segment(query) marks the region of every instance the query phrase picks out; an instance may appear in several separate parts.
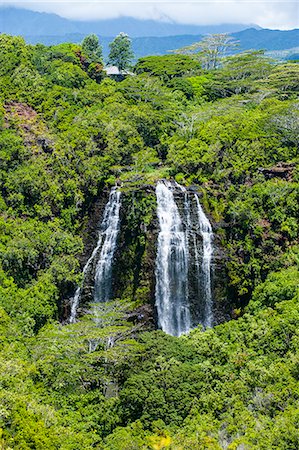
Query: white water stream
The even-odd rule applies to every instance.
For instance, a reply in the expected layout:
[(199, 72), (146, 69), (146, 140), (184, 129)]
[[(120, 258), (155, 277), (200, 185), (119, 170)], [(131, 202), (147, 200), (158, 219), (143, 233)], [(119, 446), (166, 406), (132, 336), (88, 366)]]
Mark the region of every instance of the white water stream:
[[(155, 302), (157, 310), (159, 327), (167, 333), (176, 336), (189, 332), (193, 325), (191, 317), (189, 291), (190, 274), (196, 277), (195, 283), (197, 299), (193, 299), (200, 309), (200, 322), (205, 327), (211, 327), (213, 322), (211, 278), (211, 265), (213, 249), (213, 234), (211, 225), (199, 202), (198, 196), (194, 193), (194, 201), (190, 200), (190, 195), (184, 187), (171, 183), (162, 181), (157, 184), (156, 190), (157, 204), (157, 214), (159, 221), (160, 231), (158, 237), (158, 245), (156, 261), (156, 283)], [(183, 195), (183, 208), (181, 214), (173, 193), (179, 188)], [(194, 272), (189, 272), (192, 266)], [(201, 242), (202, 248), (198, 248)]]
[[(111, 287), (111, 276), (112, 262), (116, 247), (117, 236), (119, 229), (119, 215), (121, 203), (121, 193), (116, 188), (112, 188), (104, 212), (104, 216), (102, 221), (96, 246), (93, 251), (91, 256), (88, 260), (83, 269), (83, 276), (82, 285), (84, 282), (85, 276), (89, 267), (101, 248), (100, 256), (96, 266), (95, 285), (95, 301), (107, 301), (109, 298)], [(80, 301), (82, 289), (82, 286), (78, 286), (75, 293), (71, 306), (71, 311), (69, 320), (70, 324), (76, 322), (77, 311)]]

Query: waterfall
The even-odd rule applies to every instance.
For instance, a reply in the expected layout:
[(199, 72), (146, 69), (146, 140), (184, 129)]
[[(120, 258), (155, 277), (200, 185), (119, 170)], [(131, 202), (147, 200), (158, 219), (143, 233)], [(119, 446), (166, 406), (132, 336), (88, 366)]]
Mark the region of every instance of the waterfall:
[[(157, 311), (159, 327), (168, 334), (178, 336), (188, 332), (200, 323), (205, 328), (213, 326), (213, 307), (211, 281), (211, 268), (213, 252), (213, 233), (211, 225), (200, 204), (197, 194), (175, 183), (160, 181), (156, 185), (157, 214), (159, 225), (155, 271), (156, 280), (155, 303)], [(83, 270), (83, 283), (88, 274), (94, 271), (94, 302), (99, 303), (110, 301), (112, 294), (112, 279), (113, 263), (120, 226), (121, 192), (113, 187), (105, 208), (97, 244)], [(71, 306), (70, 323), (75, 322), (82, 288), (78, 286)]]
[(212, 303), (211, 276), (211, 264), (213, 249), (212, 241), (213, 239), (213, 234), (211, 225), (202, 208), (199, 202), (198, 196), (195, 193), (195, 199), (196, 203), (201, 236), (202, 236), (203, 245), (202, 260), (202, 278), (204, 301), (203, 300), (204, 310), (204, 321), (203, 325), (206, 327), (211, 327), (213, 322)]
[[(120, 204), (120, 191), (117, 191), (116, 188), (112, 188), (109, 198), (104, 211), (103, 221), (102, 221), (96, 246), (93, 251), (91, 256), (88, 260), (83, 269), (83, 284), (87, 271), (101, 248), (100, 257), (97, 263), (95, 281), (95, 285), (96, 301), (106, 301), (109, 297), (111, 286), (111, 277), (112, 261), (116, 246), (116, 241), (118, 232)], [(72, 302), (69, 322), (73, 324), (76, 320), (77, 311), (81, 297), (82, 287), (78, 285)]]
[(101, 227), (101, 233), (103, 241), (99, 259), (98, 258), (95, 275), (95, 287), (94, 296), (95, 302), (105, 302), (110, 300), (112, 280), (112, 267), (113, 259), (117, 244), (117, 238), (119, 230), (121, 199), (121, 193), (114, 188), (111, 192), (108, 202), (105, 209), (103, 221)]
[(157, 213), (160, 227), (156, 263), (156, 291), (155, 296), (159, 327), (168, 334), (179, 336), (201, 323), (204, 328), (211, 327), (213, 323), (211, 279), (211, 266), (213, 250), (213, 234), (211, 225), (200, 204), (197, 194), (192, 194), (185, 188), (176, 183), (164, 182), (158, 182), (156, 189), (157, 205)]
[[(76, 321), (77, 309), (78, 308), (81, 296), (82, 286), (78, 286), (75, 293), (71, 307), (71, 312), (69, 321), (70, 323), (74, 323)], [(98, 252), (102, 242), (102, 235), (103, 234), (99, 233), (97, 244), (93, 251), (91, 256), (88, 260), (83, 269), (83, 276), (82, 285), (84, 282), (85, 276), (89, 267), (93, 261), (97, 253)]]
[[(82, 286), (78, 286), (75, 292), (75, 293), (71, 306), (71, 311), (69, 321), (71, 323), (75, 323), (76, 319), (77, 311), (79, 304), (81, 296)], [(101, 236), (99, 236), (99, 239), (97, 245), (93, 251), (92, 255), (91, 256), (85, 265), (83, 269), (83, 277), (82, 284), (83, 284), (85, 277), (86, 273), (96, 254), (101, 244)]]
[(158, 245), (156, 263), (156, 303), (159, 325), (166, 333), (176, 336), (178, 336), (189, 331), (191, 326), (188, 299), (188, 252), (186, 235), (184, 231), (182, 221), (173, 195), (171, 183), (158, 182), (156, 189), (157, 205), (157, 213), (160, 227), (160, 231), (158, 237)]

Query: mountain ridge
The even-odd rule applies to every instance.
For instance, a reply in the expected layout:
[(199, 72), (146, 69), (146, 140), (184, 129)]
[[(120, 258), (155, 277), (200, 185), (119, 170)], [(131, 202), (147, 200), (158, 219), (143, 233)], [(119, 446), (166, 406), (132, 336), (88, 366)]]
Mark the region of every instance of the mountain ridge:
[[(239, 42), (238, 52), (254, 49), (258, 50), (263, 48), (266, 52), (277, 51), (284, 51), (298, 47), (299, 37), (299, 30), (296, 29), (285, 32), (274, 30), (262, 30), (263, 33), (256, 29), (254, 34), (251, 28), (237, 33), (232, 33), (231, 36)], [(132, 38), (132, 46), (136, 58), (151, 55), (159, 55), (166, 54), (175, 49), (190, 45), (201, 40), (204, 35), (188, 35), (166, 36), (161, 37), (157, 36), (138, 37)], [(62, 36), (24, 36), (26, 41), (31, 44), (42, 43), (46, 45), (55, 45), (64, 42), (71, 42), (80, 43), (86, 35), (77, 33)], [(103, 47), (103, 54), (105, 59), (108, 55), (109, 51), (109, 43), (113, 40), (113, 36), (108, 37), (99, 35), (100, 42)]]
[[(50, 34), (54, 36), (58, 36), (73, 33), (87, 34), (94, 33), (104, 36), (108, 36), (115, 35), (122, 31), (128, 33), (131, 37), (160, 36), (164, 36), (186, 34), (201, 34), (231, 32), (236, 32), (252, 26), (251, 24), (230, 24), (208, 25), (200, 26), (194, 25), (182, 24), (172, 21), (145, 20), (137, 19), (127, 16), (121, 16), (115, 19), (110, 19), (90, 21), (77, 21), (64, 18), (56, 14), (50, 13), (42, 13), (15, 7), (0, 7), (0, 31), (10, 34), (32, 35), (34, 36)], [(40, 31), (42, 27), (42, 34)]]
[(299, 30), (277, 30), (265, 29), (255, 26), (236, 24), (229, 24), (206, 26), (183, 25), (172, 22), (145, 20), (140, 20), (128, 17), (121, 17), (117, 19), (98, 21), (74, 21), (63, 18), (56, 14), (41, 13), (19, 8), (7, 7), (0, 7), (0, 32), (15, 35), (21, 35), (27, 42), (32, 44), (41, 43), (47, 45), (54, 45), (64, 42), (81, 42), (87, 34), (94, 33), (99, 36), (103, 49), (104, 58), (107, 58), (109, 51), (109, 44), (120, 31), (126, 31), (132, 39), (133, 50), (136, 58), (151, 55), (161, 55), (182, 47), (187, 46), (199, 41), (208, 33), (226, 32), (239, 42), (238, 52), (253, 49), (263, 49), (267, 52), (276, 51), (284, 51), (298, 47), (299, 37)]

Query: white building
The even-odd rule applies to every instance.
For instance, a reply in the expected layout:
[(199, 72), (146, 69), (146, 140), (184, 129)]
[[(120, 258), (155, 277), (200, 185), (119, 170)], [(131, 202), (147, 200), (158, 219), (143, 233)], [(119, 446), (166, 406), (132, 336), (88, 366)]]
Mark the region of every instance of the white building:
[(104, 70), (108, 76), (133, 76), (136, 75), (132, 72), (127, 70), (122, 70), (121, 72), (117, 66), (106, 66), (104, 69)]

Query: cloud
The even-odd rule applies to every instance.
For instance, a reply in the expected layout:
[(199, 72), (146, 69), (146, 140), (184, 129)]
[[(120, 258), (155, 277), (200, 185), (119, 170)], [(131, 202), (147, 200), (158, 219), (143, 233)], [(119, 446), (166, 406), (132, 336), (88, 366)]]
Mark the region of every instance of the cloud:
[(54, 0), (47, 2), (36, 0), (31, 2), (6, 0), (0, 3), (0, 5), (10, 5), (42, 12), (52, 12), (67, 18), (79, 20), (92, 20), (112, 18), (123, 16), (129, 16), (141, 19), (152, 19), (166, 21), (174, 21), (180, 23), (205, 25), (224, 23), (254, 23), (266, 28), (290, 29), (298, 27), (299, 8), (297, 0), (293, 1), (281, 0), (277, 1), (263, 0), (205, 0), (196, 0), (184, 2), (177, 0), (168, 0), (164, 1), (154, 0), (150, 2), (140, 1), (129, 1), (122, 0), (106, 2), (100, 0), (78, 1), (64, 1)]

